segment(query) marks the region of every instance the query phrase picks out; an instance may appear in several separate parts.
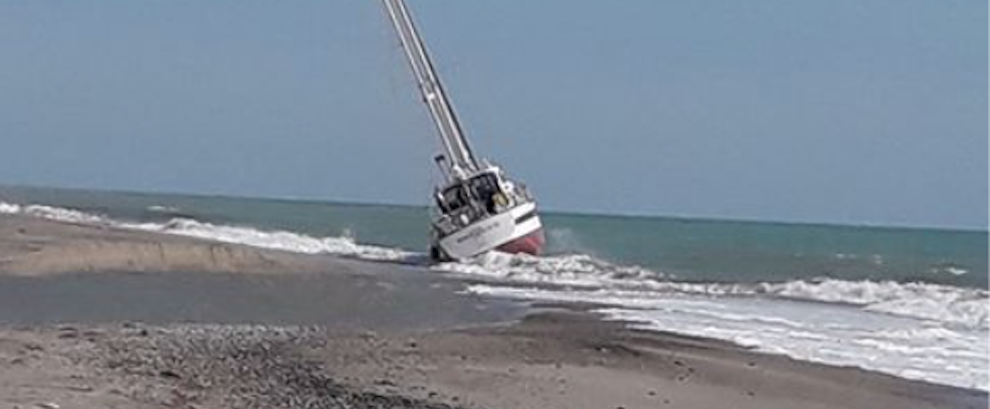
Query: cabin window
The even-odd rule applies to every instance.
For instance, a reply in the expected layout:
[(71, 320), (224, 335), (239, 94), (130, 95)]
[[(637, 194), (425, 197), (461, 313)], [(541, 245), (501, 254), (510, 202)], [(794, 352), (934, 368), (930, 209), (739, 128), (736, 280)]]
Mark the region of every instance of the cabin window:
[(492, 173), (486, 173), (473, 178), (470, 182), (472, 189), (484, 205), (486, 210), (491, 214), (496, 213), (496, 209), (494, 195), (500, 191), (497, 177)]
[(469, 199), (463, 185), (454, 185), (444, 190), (442, 194), (442, 198), (444, 206), (440, 207), (447, 212), (455, 212), (469, 203)]

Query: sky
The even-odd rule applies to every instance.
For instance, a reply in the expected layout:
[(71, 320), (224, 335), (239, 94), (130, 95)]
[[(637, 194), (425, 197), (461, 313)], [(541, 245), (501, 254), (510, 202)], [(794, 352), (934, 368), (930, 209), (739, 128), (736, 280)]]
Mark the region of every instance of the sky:
[[(987, 2), (982, 0), (686, 1), (488, 1), (408, 0), (474, 149), (528, 184), (544, 208), (569, 211), (825, 223), (987, 228), (988, 81)], [(431, 159), (439, 145), (381, 4), (376, 0), (265, 1), (239, 0), (60, 0), (26, 1), (0, 0), (0, 184), (14, 184), (415, 204), (425, 204), (437, 176)]]

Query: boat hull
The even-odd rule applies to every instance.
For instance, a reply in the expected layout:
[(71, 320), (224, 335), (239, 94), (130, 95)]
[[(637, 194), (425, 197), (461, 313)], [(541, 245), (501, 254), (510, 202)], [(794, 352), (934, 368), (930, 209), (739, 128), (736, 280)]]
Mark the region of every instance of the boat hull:
[(545, 239), (542, 227), (536, 231), (497, 247), (498, 251), (511, 254), (524, 254), (537, 255), (541, 254), (545, 243)]
[(467, 259), (487, 252), (496, 250), (511, 253), (539, 254), (542, 250), (544, 243), (541, 221), (536, 213), (536, 203), (528, 202), (519, 205), (507, 211), (482, 219), (440, 239), (435, 245), (440, 249), (446, 258), (455, 259)]

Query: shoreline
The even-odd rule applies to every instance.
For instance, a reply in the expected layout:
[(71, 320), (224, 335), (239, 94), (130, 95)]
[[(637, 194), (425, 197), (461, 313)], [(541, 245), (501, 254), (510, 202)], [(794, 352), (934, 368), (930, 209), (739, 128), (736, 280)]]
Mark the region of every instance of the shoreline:
[(569, 311), (545, 311), (531, 314), (517, 323), (442, 330), (340, 332), (328, 327), (202, 324), (173, 324), (158, 326), (131, 323), (90, 325), (65, 324), (23, 327), (0, 326), (0, 361), (7, 363), (0, 377), (0, 402), (25, 407), (54, 404), (65, 408), (101, 406), (153, 408), (302, 408), (306, 407), (401, 408), (695, 408), (730, 407), (741, 408), (985, 408), (986, 393), (901, 379), (853, 368), (841, 368), (796, 361), (787, 357), (755, 353), (726, 342), (628, 329), (620, 323), (604, 322), (588, 314)]
[[(0, 215), (0, 291), (9, 290), (3, 311), (39, 312), (55, 319), (11, 319), (0, 313), (0, 360), (7, 370), (0, 374), (0, 402), (26, 407), (47, 403), (126, 407), (303, 407), (345, 400), (358, 408), (387, 403), (413, 408), (538, 407), (542, 408), (659, 407), (704, 408), (730, 406), (741, 408), (987, 407), (987, 392), (908, 380), (855, 368), (830, 366), (756, 352), (725, 341), (631, 329), (623, 323), (603, 321), (578, 305), (516, 304), (460, 294), (465, 282), (414, 267), (275, 251), (167, 235), (49, 221), (22, 216)], [(244, 359), (252, 366), (246, 374), (230, 362)], [(157, 319), (118, 312), (138, 313), (143, 303)], [(306, 397), (310, 401), (294, 401), (280, 389)], [(135, 298), (114, 299), (103, 294), (135, 294)], [(107, 308), (84, 309), (104, 301)]]
[(245, 273), (314, 272), (330, 269), (347, 261), (323, 256), (298, 254), (164, 234), (125, 229), (108, 226), (62, 222), (22, 215), (0, 215), (0, 275), (35, 276), (79, 272), (161, 272), (185, 271)]

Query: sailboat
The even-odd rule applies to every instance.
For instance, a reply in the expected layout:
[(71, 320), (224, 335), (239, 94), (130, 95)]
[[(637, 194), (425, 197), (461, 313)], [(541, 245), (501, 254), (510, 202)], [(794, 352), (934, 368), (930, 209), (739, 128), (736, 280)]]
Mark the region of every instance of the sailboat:
[(437, 130), (443, 150), (435, 159), (444, 180), (434, 188), (431, 210), (430, 255), (437, 260), (459, 260), (471, 258), (493, 251), (538, 255), (546, 242), (535, 199), (523, 183), (509, 178), (503, 169), (484, 159), (479, 160), (471, 148), (432, 63), (431, 59), (403, 0), (382, 0), (419, 86), (419, 91)]

